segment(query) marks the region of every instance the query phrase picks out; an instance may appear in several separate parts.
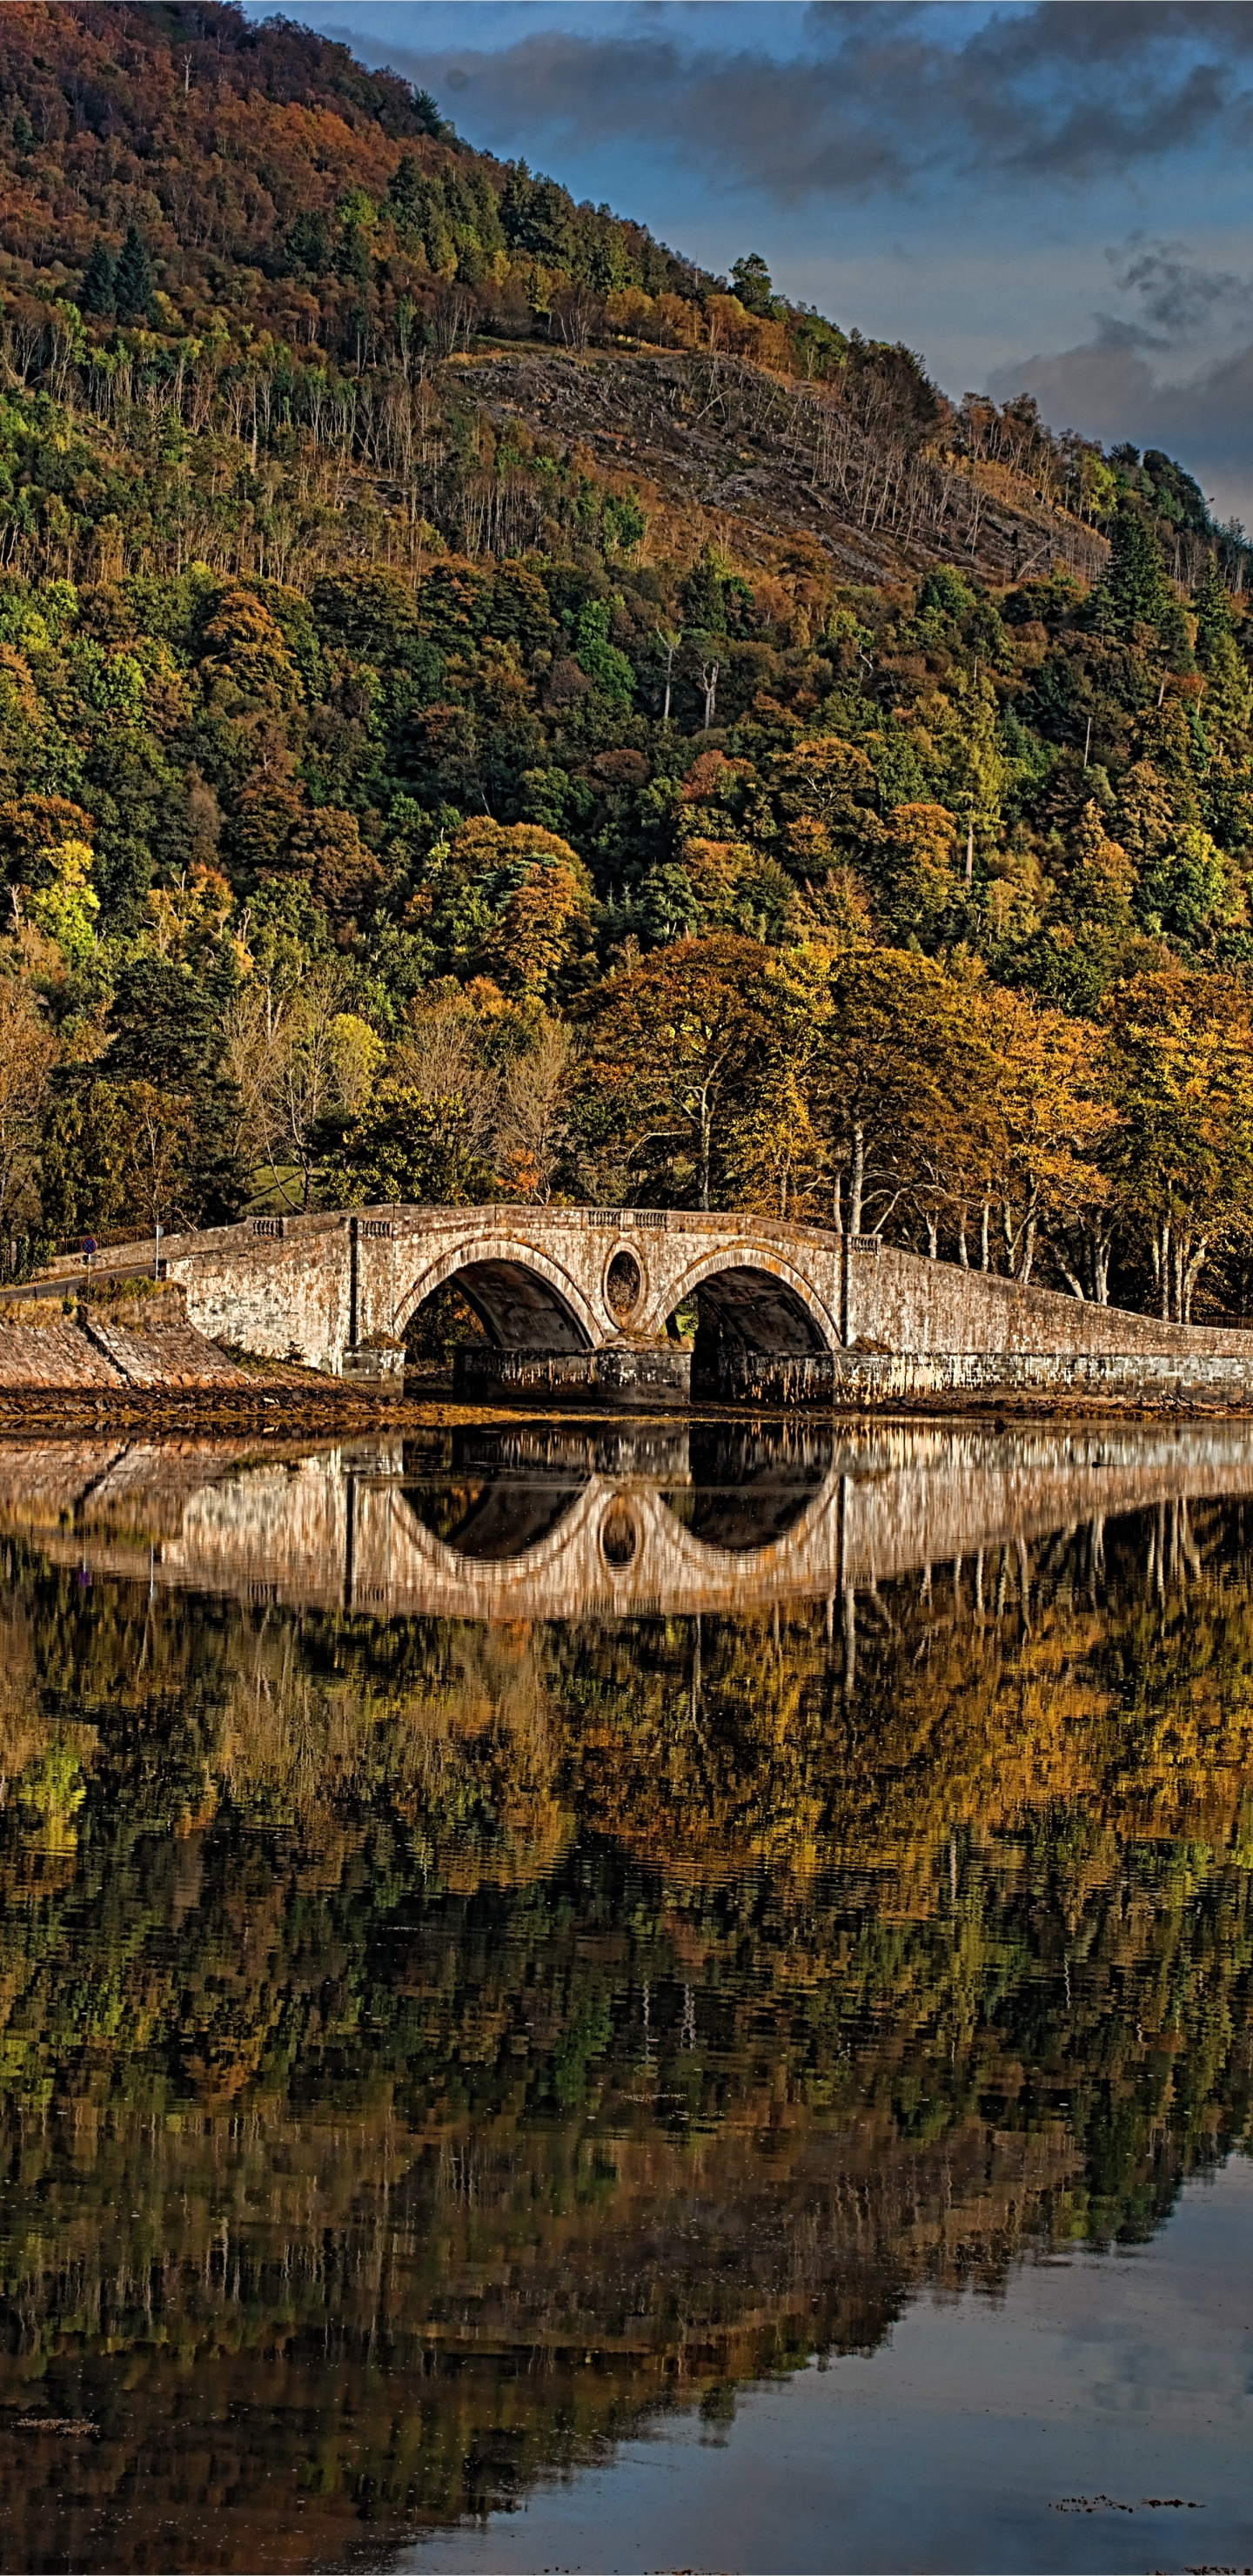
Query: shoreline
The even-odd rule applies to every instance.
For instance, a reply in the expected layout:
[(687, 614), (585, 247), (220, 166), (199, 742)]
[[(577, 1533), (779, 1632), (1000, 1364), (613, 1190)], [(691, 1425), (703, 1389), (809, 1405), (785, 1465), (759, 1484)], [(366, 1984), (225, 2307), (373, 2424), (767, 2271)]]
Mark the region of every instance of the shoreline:
[(988, 1388), (896, 1392), (881, 1400), (771, 1401), (698, 1399), (680, 1408), (555, 1400), (550, 1392), (477, 1402), (433, 1386), (425, 1393), (384, 1394), (331, 1382), (323, 1387), (259, 1378), (251, 1385), (175, 1389), (54, 1387), (0, 1388), (0, 1436), (78, 1434), (96, 1429), (208, 1434), (249, 1430), (314, 1439), (465, 1427), (487, 1422), (553, 1420), (613, 1426), (731, 1422), (835, 1424), (850, 1422), (989, 1420), (999, 1428), (1018, 1423), (1179, 1420), (1253, 1421), (1253, 1401), (1227, 1402), (1176, 1393), (1121, 1395), (1113, 1391)]

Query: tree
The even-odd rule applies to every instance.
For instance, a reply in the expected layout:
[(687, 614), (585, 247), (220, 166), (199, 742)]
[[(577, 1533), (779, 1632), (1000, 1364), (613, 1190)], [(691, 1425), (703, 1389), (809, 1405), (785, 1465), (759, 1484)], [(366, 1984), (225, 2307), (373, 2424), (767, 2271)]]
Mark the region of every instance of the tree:
[(194, 1203), (188, 1191), (188, 1159), (195, 1140), (194, 1105), (189, 1097), (171, 1093), (149, 1082), (136, 1081), (125, 1085), (120, 1095), (126, 1120), (127, 1144), (124, 1168), (128, 1214), (140, 1216), (150, 1232), (186, 1218), (194, 1222), (191, 1212)]
[(1110, 558), (1106, 573), (1093, 599), (1096, 621), (1114, 635), (1131, 638), (1137, 626), (1158, 627), (1173, 604), (1157, 540), (1147, 519), (1134, 503), (1124, 502), (1110, 529)]
[[(266, 1165), (283, 1196), (307, 1211), (311, 1202), (315, 1174), (326, 1150), (325, 1122), (328, 1112), (343, 1104), (339, 1085), (346, 982), (341, 968), (332, 965), (311, 970), (291, 988), (264, 1031), (256, 1025), (259, 1066), (253, 1094)], [(296, 1182), (284, 1176), (295, 1170)]]
[(360, 917), (379, 894), (384, 882), (384, 871), (376, 855), (362, 842), (358, 820), (352, 813), (324, 805), (304, 814), (292, 833), (291, 852), (297, 863), (309, 863), (313, 890), (334, 924), (344, 925)]
[(112, 317), (117, 310), (117, 273), (115, 261), (103, 239), (97, 237), (84, 270), (78, 301), (83, 313), (102, 318)]
[[(1109, 1188), (1098, 1158), (1117, 1122), (1117, 1112), (1104, 1094), (1104, 1050), (1100, 1032), (1087, 1023), (1038, 1004), (1032, 996), (988, 984), (980, 988), (982, 1034), (993, 1076), (992, 1108), (993, 1185), (1000, 1209), (1005, 1270), (1025, 1285), (1030, 1280), (1040, 1239), (1047, 1236), (1056, 1251), (1061, 1232), (1104, 1204)], [(1084, 1290), (1062, 1262), (1063, 1271), (1079, 1294)]]
[(25, 917), (55, 943), (68, 967), (82, 965), (95, 945), (95, 929), (100, 903), (90, 881), (94, 853), (85, 841), (70, 839), (47, 854), (48, 882), (27, 893), (22, 900)]
[(992, 1095), (991, 1071), (967, 991), (914, 951), (855, 950), (837, 959), (831, 968), (821, 1050), (815, 1062), (811, 1088), (817, 1122), (826, 1139), (832, 1180), (834, 1222), (843, 1228), (843, 1179), (848, 1183), (847, 1231), (879, 1231), (916, 1187), (930, 1195), (944, 1171), (965, 1168), (983, 1135)]
[(129, 225), (117, 263), (114, 282), (116, 313), (122, 321), (146, 318), (151, 302), (154, 283), (147, 250), (133, 220)]
[(385, 1084), (346, 1132), (336, 1166), (328, 1178), (326, 1197), (332, 1206), (411, 1204), (464, 1205), (490, 1198), (496, 1189), (491, 1168), (469, 1151), (459, 1132), (465, 1107), (458, 1095), (429, 1097), (412, 1087)]
[(507, 1190), (519, 1197), (547, 1204), (552, 1197), (554, 1179), (569, 1149), (572, 1134), (571, 1101), (577, 1075), (578, 1044), (572, 1030), (560, 1021), (546, 1016), (537, 1029), (529, 1046), (512, 1061), (504, 1075), (497, 1126), (497, 1160)]
[(903, 804), (892, 809), (874, 856), (875, 880), (880, 890), (878, 910), (885, 933), (896, 943), (914, 936), (928, 944), (936, 940), (960, 893), (953, 817), (943, 806)]
[(1083, 808), (1071, 843), (1071, 867), (1064, 886), (1063, 911), (1073, 925), (1130, 931), (1133, 925), (1132, 907), (1137, 885), (1136, 872), (1124, 848), (1106, 832), (1100, 808), (1090, 799)]
[(1197, 619), (1196, 660), (1207, 682), (1202, 712), (1206, 733), (1219, 749), (1232, 737), (1247, 734), (1253, 714), (1253, 685), (1236, 643), (1230, 600), (1212, 552), (1193, 595)]
[(30, 987), (11, 976), (0, 979), (0, 1233), (7, 1234), (17, 1222), (29, 1222), (38, 1210), (33, 1185), (42, 1120), (52, 1070), (58, 1051), (56, 1036), (40, 1012)]
[(786, 847), (787, 825), (797, 819), (814, 819), (823, 825), (832, 859), (858, 858), (866, 847), (876, 845), (880, 831), (873, 808), (879, 790), (872, 765), (861, 745), (824, 734), (771, 757), (766, 771), (768, 791)]
[(587, 903), (581, 871), (552, 863), (529, 865), (519, 883), (512, 886), (477, 951), (477, 964), (507, 992), (533, 997), (549, 995), (563, 965), (577, 953), (580, 934), (587, 931)]
[(143, 1079), (115, 1082), (102, 1073), (88, 1073), (57, 1103), (50, 1122), (43, 1158), (44, 1215), (55, 1231), (64, 1235), (136, 1223), (149, 1230), (202, 1223), (205, 1209), (201, 1175), (197, 1168), (198, 1135), (192, 1097)]
[(724, 934), (678, 942), (599, 987), (581, 1008), (589, 1045), (583, 1076), (585, 1132), (602, 1167), (618, 1158), (624, 1187), (651, 1186), (681, 1204), (689, 1197), (708, 1209), (723, 1186), (725, 1153), (733, 1121), (749, 1098), (755, 1074), (765, 1060), (770, 1026), (769, 952), (753, 941)]
[(298, 214), (289, 228), (285, 246), (287, 262), (293, 270), (304, 270), (319, 275), (326, 271), (330, 257), (330, 237), (325, 215), (319, 210), (306, 210)]
[(771, 277), (767, 263), (759, 254), (751, 253), (733, 262), (730, 274), (735, 291), (746, 310), (762, 318), (774, 318), (776, 306)]
[(152, 1086), (166, 1100), (172, 1115), (185, 1104), (188, 1117), (185, 1176), (180, 1182), (180, 1213), (189, 1223), (227, 1222), (236, 1213), (244, 1192), (232, 1145), (240, 1108), (224, 1059), (226, 1048), (225, 1014), (235, 982), (234, 962), (222, 956), (193, 974), (170, 959), (140, 952), (120, 970), (109, 1016), (111, 1039), (102, 1071), (111, 1087), (137, 1082)]
[(1110, 1043), (1110, 1096), (1121, 1118), (1104, 1154), (1122, 1220), (1147, 1242), (1163, 1320), (1189, 1321), (1197, 1280), (1216, 1248), (1253, 1230), (1253, 1007), (1243, 986), (1221, 975), (1186, 975), (1176, 970), (1138, 976), (1114, 992), (1106, 1006)]

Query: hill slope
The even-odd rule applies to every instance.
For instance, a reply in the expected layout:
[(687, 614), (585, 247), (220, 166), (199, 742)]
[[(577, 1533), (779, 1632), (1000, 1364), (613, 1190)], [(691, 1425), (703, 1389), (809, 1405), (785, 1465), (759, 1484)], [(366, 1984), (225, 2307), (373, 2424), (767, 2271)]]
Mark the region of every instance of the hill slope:
[[(180, 463), (201, 509), (191, 542), (213, 561), (211, 519), (221, 518), (259, 570), (274, 552), (269, 466), (303, 454), (305, 494), (283, 567), (308, 571), (328, 558), (327, 518), (355, 499), (340, 548), (372, 551), (371, 515), (381, 504), (463, 546), (483, 516), (465, 490), (478, 462), (473, 418), (442, 383), (443, 359), (485, 341), (527, 348), (459, 390), (546, 441), (582, 440), (603, 465), (632, 456), (669, 499), (719, 513), (743, 530), (815, 535), (838, 573), (864, 578), (956, 553), (989, 578), (1060, 562), (1091, 573), (1101, 557), (1087, 530), (1114, 497), (1096, 450), (1042, 436), (1027, 406), (1007, 425), (976, 405), (956, 415), (905, 351), (861, 340), (774, 296), (760, 262), (739, 261), (733, 293), (629, 223), (461, 143), (430, 102), (389, 73), (367, 74), (345, 49), (280, 20), (251, 26), (231, 7), (10, 3), (0, 15), (0, 267), (6, 356), (16, 381), (70, 397), (97, 424), (100, 465), (117, 469), (108, 431), (135, 447), (134, 406), (174, 408), (191, 440)], [(117, 510), (127, 568), (157, 568), (163, 513), (138, 492)], [(232, 509), (200, 444), (206, 429), (243, 439), (249, 467)], [(612, 351), (586, 367), (548, 363), (553, 346)], [(1203, 535), (1205, 514), (1193, 486), (1189, 516)], [(630, 360), (631, 345), (679, 354)]]
[[(1231, 1072), (1253, 1049), (1253, 694), (1247, 655), (1246, 549), (1210, 525), (1197, 485), (1169, 458), (1051, 435), (1028, 403), (948, 402), (912, 354), (785, 303), (752, 257), (714, 280), (631, 224), (461, 143), (430, 100), (284, 21), (253, 28), (231, 8), (13, 4), (0, 11), (0, 499), (0, 1241), (348, 1195), (438, 1198), (551, 1190), (680, 1201), (707, 1194), (828, 1216), (1095, 1295), (1149, 1296), (1183, 1317), (1203, 1274), (1242, 1311), (1253, 1213), (1253, 1104)], [(1151, 1103), (1167, 1023), (1178, 1030), (1169, 1101)]]

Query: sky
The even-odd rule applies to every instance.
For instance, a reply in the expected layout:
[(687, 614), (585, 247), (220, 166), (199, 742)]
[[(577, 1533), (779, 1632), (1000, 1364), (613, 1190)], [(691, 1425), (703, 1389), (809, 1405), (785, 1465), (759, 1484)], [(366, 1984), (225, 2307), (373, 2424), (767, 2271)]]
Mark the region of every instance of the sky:
[(431, 90), (467, 141), (560, 178), (575, 194), (643, 220), (657, 236), (717, 273), (746, 251), (760, 251), (782, 291), (871, 336), (905, 340), (949, 393), (1033, 391), (1053, 427), (1169, 451), (1195, 474), (1220, 515), (1253, 524), (1253, 12), (1247, 0), (740, 0), (285, 0), (285, 12)]

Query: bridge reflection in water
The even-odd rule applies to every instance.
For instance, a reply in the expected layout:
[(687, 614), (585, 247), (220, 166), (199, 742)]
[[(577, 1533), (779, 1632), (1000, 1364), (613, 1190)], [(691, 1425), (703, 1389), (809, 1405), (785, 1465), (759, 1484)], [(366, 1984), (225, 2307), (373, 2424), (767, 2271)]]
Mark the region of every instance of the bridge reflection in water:
[[(1184, 2180), (1250, 2138), (1253, 1982), (1253, 1430), (1236, 1425), (797, 1427), (558, 1427), (531, 1420), (391, 1448), (53, 1441), (0, 1448), (0, 2169), (0, 2554), (6, 2567), (387, 2568), (411, 2535), (517, 2502), (668, 2407), (699, 2401), (716, 2437), (741, 2382), (876, 2350), (920, 2292), (1000, 2287), (1036, 2254), (1150, 2238)], [(1207, 2557), (1238, 2560), (1209, 2488)], [(1025, 2384), (1008, 2382), (1004, 2425), (1027, 2420)], [(1246, 2492), (1247, 2426), (1239, 2416), (1231, 2475)], [(958, 2564), (1007, 2564), (978, 2533)], [(917, 2441), (902, 2410), (889, 2484)], [(1111, 2439), (1144, 2402), (1096, 2410)], [(1115, 2456), (1091, 2485), (1126, 2495)]]
[[(0, 1445), (0, 1527), (37, 1536), (50, 1559), (79, 1569), (275, 1605), (495, 1622), (752, 1612), (803, 1599), (842, 1603), (912, 1571), (958, 1563), (981, 1609), (988, 1553), (1016, 1549), (1028, 1571), (1031, 1547), (1048, 1535), (1088, 1524), (1098, 1560), (1106, 1518), (1141, 1508), (1253, 1495), (1253, 1443), (1243, 1425), (1144, 1425), (995, 1430), (978, 1424), (857, 1429), (509, 1426), (400, 1442), (244, 1451), (224, 1442), (52, 1442)], [(1163, 1558), (1181, 1542), (1173, 1519), (1162, 1527)]]

